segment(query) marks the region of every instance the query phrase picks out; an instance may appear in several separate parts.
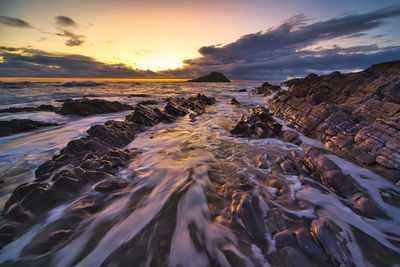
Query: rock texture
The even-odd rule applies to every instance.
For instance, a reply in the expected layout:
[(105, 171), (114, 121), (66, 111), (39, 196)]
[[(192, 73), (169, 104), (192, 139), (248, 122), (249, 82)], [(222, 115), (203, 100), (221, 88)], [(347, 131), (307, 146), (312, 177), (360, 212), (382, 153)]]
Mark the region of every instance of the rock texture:
[(120, 112), (126, 110), (132, 110), (133, 108), (132, 106), (118, 102), (119, 101), (113, 101), (113, 102), (100, 99), (92, 99), (92, 100), (83, 98), (85, 99), (81, 99), (69, 101), (64, 101), (61, 109), (57, 112), (63, 115), (71, 114), (73, 115), (86, 116), (95, 114), (108, 113)]
[(268, 82), (264, 82), (260, 87), (257, 87), (249, 92), (251, 95), (255, 95), (262, 94), (265, 96), (269, 95), (277, 91), (281, 90), (281, 87), (277, 85), (273, 85)]
[(359, 73), (342, 74), (337, 72), (322, 76), (311, 74), (303, 79), (293, 79), (284, 83), (290, 87), (288, 91), (281, 90), (270, 100), (264, 106), (275, 115), (282, 118), (293, 125), (295, 129), (310, 137), (319, 139), (329, 148), (339, 154), (363, 166), (367, 166), (394, 182), (400, 177), (400, 68), (399, 61), (374, 65)]
[(268, 110), (261, 106), (256, 107), (251, 107), (247, 116), (243, 115), (239, 122), (237, 122), (230, 132), (235, 135), (243, 137), (260, 138), (268, 138), (281, 136), (282, 132), (282, 125), (276, 122)]
[[(35, 171), (36, 181), (21, 185), (15, 189), (6, 203), (3, 210), (3, 216), (6, 220), (0, 227), (0, 247), (4, 246), (25, 229), (31, 219), (50, 210), (63, 202), (74, 199), (78, 193), (85, 189), (88, 185), (92, 185), (104, 180), (95, 187), (97, 191), (106, 193), (121, 189), (127, 185), (124, 181), (119, 180), (114, 176), (120, 168), (126, 166), (139, 151), (122, 149), (133, 140), (137, 133), (160, 122), (173, 122), (177, 117), (189, 114), (196, 116), (205, 112), (206, 105), (213, 105), (216, 99), (199, 94), (197, 96), (186, 98), (170, 98), (163, 111), (157, 108), (153, 109), (144, 105), (137, 105), (132, 113), (126, 116), (125, 121), (109, 121), (104, 124), (90, 127), (87, 131), (88, 135), (79, 139), (70, 141), (59, 153), (43, 164)], [(54, 238), (58, 239), (60, 237), (58, 233)], [(67, 233), (59, 233), (62, 237)]]
[(6, 121), (0, 121), (0, 136), (7, 136), (18, 133), (30, 131), (41, 127), (54, 126), (58, 125), (55, 123), (50, 123), (38, 121), (35, 121), (27, 119), (12, 119), (14, 120)]
[(230, 82), (222, 73), (216, 72), (211, 72), (210, 74), (194, 79), (186, 81), (188, 82)]

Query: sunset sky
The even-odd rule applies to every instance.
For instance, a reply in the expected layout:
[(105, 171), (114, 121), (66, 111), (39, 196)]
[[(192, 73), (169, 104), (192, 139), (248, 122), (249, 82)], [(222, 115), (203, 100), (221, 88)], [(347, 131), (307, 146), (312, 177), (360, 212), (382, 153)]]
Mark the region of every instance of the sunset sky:
[(222, 71), (229, 79), (281, 80), (295, 76), (303, 76), (311, 72), (326, 73), (333, 70), (350, 71), (365, 68), (375, 63), (400, 59), (400, 5), (398, 0), (340, 0), (332, 1), (310, 0), (286, 0), (282, 1), (264, 0), (216, 0), (212, 1), (156, 0), (141, 1), (105, 0), (86, 1), (38, 0), (0, 0), (0, 77), (104, 77), (137, 78), (189, 78), (215, 71)]

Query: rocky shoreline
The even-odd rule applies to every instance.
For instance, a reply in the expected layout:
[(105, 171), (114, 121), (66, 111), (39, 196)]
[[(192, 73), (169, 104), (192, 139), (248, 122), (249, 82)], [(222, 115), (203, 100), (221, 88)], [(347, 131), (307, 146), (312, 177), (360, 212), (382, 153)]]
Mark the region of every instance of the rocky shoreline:
[[(249, 158), (260, 177), (245, 175), (227, 163), (234, 160), (234, 155), (216, 157), (210, 164), (207, 174), (209, 181), (204, 190), (206, 205), (212, 215), (203, 215), (217, 228), (223, 226), (229, 229), (237, 239), (236, 246), (249, 255), (256, 251), (273, 266), (353, 266), (357, 264), (343, 237), (344, 229), (326, 218), (317, 216), (318, 205), (314, 206), (307, 199), (295, 198), (294, 176), (302, 187), (320, 192), (325, 196), (334, 195), (345, 205), (349, 213), (366, 219), (387, 222), (394, 220), (359, 181), (345, 171), (335, 160), (335, 154), (379, 174), (399, 188), (400, 173), (400, 61), (373, 66), (359, 73), (341, 74), (337, 72), (320, 76), (312, 74), (303, 79), (288, 80), (280, 86), (266, 82), (248, 93), (252, 95), (260, 94), (269, 97), (265, 106), (244, 106), (233, 97), (231, 104), (238, 109), (249, 109), (230, 129), (230, 137), (247, 140), (277, 138), (298, 148), (275, 156), (273, 152), (264, 154), (256, 151), (254, 158)], [(160, 123), (171, 123), (188, 114), (191, 123), (216, 102), (215, 98), (199, 94), (188, 98), (179, 97), (167, 98), (163, 110), (146, 106), (158, 103), (150, 100), (134, 106), (100, 100), (67, 100), (57, 112), (64, 114), (86, 115), (134, 109), (123, 121), (111, 121), (90, 127), (85, 137), (71, 141), (56, 155), (35, 170), (35, 181), (17, 186), (4, 206), (0, 228), (0, 248), (5, 246), (24, 233), (54, 208), (75, 199), (83, 192), (93, 190), (99, 194), (88, 194), (66, 209), (63, 216), (47, 228), (24, 248), (25, 255), (44, 255), (49, 251), (61, 248), (78, 231), (80, 222), (102, 211), (108, 198), (115, 192), (132, 189), (137, 185), (118, 178), (116, 174), (143, 152), (136, 149), (124, 149), (139, 134)], [(142, 254), (151, 248), (157, 257), (151, 259), (152, 264), (165, 266), (171, 249), (170, 244), (183, 196), (194, 191), (192, 187), (202, 183), (194, 180), (192, 168), (188, 178), (180, 184), (154, 218), (139, 234), (113, 253), (115, 257), (121, 256), (120, 264), (135, 257), (138, 264), (147, 261)], [(362, 251), (365, 258), (373, 264), (383, 263), (390, 266), (400, 260), (399, 254), (385, 246), (376, 246), (373, 253)], [(220, 263), (205, 246), (207, 242), (195, 221), (188, 224), (190, 235), (199, 250), (204, 250), (211, 265)], [(213, 249), (222, 251), (225, 258), (232, 266), (246, 266), (250, 262), (239, 256), (225, 238)], [(130, 200), (127, 212), (131, 212), (141, 206), (153, 188), (140, 187)], [(400, 208), (400, 194), (394, 190), (380, 192), (384, 203)], [(314, 147), (302, 141), (301, 134), (321, 141), (325, 147)], [(371, 237), (360, 231), (353, 242), (362, 242)], [(306, 212), (313, 209), (313, 215), (301, 216), (296, 211)], [(148, 244), (152, 232), (157, 232), (156, 237)], [(111, 264), (113, 259), (107, 259), (103, 262)], [(111, 221), (117, 225), (118, 217)], [(395, 245), (396, 240), (387, 238)], [(257, 266), (255, 259), (249, 260)], [(285, 124), (276, 118), (284, 119)]]
[(113, 177), (119, 168), (124, 167), (139, 152), (120, 149), (133, 140), (137, 133), (144, 131), (148, 127), (161, 122), (171, 123), (178, 117), (189, 113), (192, 119), (204, 112), (206, 106), (214, 104), (216, 99), (199, 94), (195, 97), (183, 98), (169, 98), (163, 111), (138, 104), (132, 113), (126, 116), (125, 121), (109, 121), (102, 125), (92, 126), (87, 132), (89, 136), (70, 141), (67, 146), (51, 159), (43, 164), (35, 171), (36, 181), (21, 185), (14, 190), (4, 207), (2, 215), (6, 221), (0, 228), (0, 246), (3, 247), (29, 226), (29, 222), (65, 201), (73, 198), (88, 185), (104, 180), (105, 182), (97, 186), (97, 190), (109, 192), (116, 188), (121, 188), (124, 184)]
[(361, 165), (371, 169), (394, 183), (398, 182), (400, 175), (400, 76), (400, 61), (375, 65), (361, 72), (346, 74), (335, 72), (328, 75), (319, 76), (312, 74), (303, 79), (288, 80), (285, 85), (289, 86), (289, 90), (281, 90), (264, 105), (272, 114), (283, 119), (295, 129), (303, 133), (307, 136), (321, 140), (330, 150)]

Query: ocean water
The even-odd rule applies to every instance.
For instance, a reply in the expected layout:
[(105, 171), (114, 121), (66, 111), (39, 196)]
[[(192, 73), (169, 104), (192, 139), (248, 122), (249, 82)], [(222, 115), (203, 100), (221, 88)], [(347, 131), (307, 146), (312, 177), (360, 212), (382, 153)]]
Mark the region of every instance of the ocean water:
[[(267, 214), (274, 207), (292, 218), (289, 228), (304, 227), (305, 222), (319, 218), (327, 220), (338, 228), (337, 237), (345, 244), (356, 266), (394, 266), (400, 252), (400, 207), (388, 198), (399, 199), (399, 190), (383, 178), (336, 156), (330, 157), (345, 173), (351, 175), (373, 198), (391, 219), (369, 219), (356, 212), (352, 200), (337, 195), (329, 189), (307, 177), (288, 175), (275, 170), (258, 168), (257, 157), (266, 155), (271, 159), (293, 152), (304, 153), (300, 147), (274, 139), (251, 140), (232, 136), (228, 131), (247, 109), (243, 106), (239, 107), (229, 104), (233, 96), (242, 104), (264, 105), (268, 98), (237, 91), (244, 88), (248, 91), (261, 84), (257, 82), (209, 83), (113, 81), (105, 81), (96, 87), (61, 87), (62, 81), (51, 81), (7, 82), (0, 83), (0, 108), (36, 106), (43, 104), (62, 105), (55, 100), (70, 98), (106, 99), (134, 105), (143, 100), (156, 100), (160, 103), (152, 106), (162, 108), (165, 104), (165, 98), (173, 96), (189, 96), (201, 93), (217, 98), (217, 103), (208, 109), (193, 122), (186, 115), (169, 124), (158, 124), (139, 134), (126, 148), (142, 152), (127, 166), (115, 175), (129, 184), (128, 188), (105, 195), (94, 190), (94, 186), (83, 190), (79, 196), (54, 209), (0, 251), (0, 264), (7, 266), (155, 266), (159, 265), (180, 266), (240, 266), (273, 266), (276, 252), (274, 236)], [(59, 151), (70, 141), (86, 135), (86, 129), (109, 120), (122, 120), (131, 110), (119, 113), (94, 115), (86, 117), (64, 116), (50, 112), (0, 113), (0, 121), (21, 118), (59, 123), (60, 125), (0, 138), (0, 202), (2, 207), (15, 187), (23, 183), (34, 181), (34, 170)], [(253, 242), (240, 231), (240, 225), (244, 226), (239, 217), (225, 218), (229, 210), (235, 208), (233, 204), (221, 207), (222, 203), (212, 198), (213, 194), (222, 196), (237, 179), (251, 186), (251, 194), (258, 199), (260, 215), (263, 219), (262, 227), (267, 245), (261, 246)], [(50, 250), (38, 252), (32, 249), (42, 237), (48, 235), (62, 223), (69, 220), (70, 210), (88, 199), (102, 200), (102, 207), (100, 211), (84, 218), (72, 229), (72, 234)], [(270, 179), (280, 180), (285, 186), (284, 191), (270, 185)], [(318, 141), (302, 136), (303, 141), (318, 146), (324, 146)], [(129, 94), (147, 94), (149, 97), (130, 97)]]

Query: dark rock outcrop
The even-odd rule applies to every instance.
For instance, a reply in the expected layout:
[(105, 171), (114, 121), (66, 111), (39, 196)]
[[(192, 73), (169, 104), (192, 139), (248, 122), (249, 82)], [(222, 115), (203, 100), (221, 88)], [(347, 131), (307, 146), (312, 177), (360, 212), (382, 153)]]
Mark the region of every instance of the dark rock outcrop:
[(233, 105), (240, 106), (241, 105), (240, 102), (239, 102), (234, 98), (231, 99), (231, 104)]
[(25, 112), (42, 111), (51, 112), (55, 112), (59, 109), (51, 105), (47, 105), (43, 104), (37, 107), (29, 107), (13, 108), (0, 109), (0, 113), (12, 113)]
[(55, 123), (50, 123), (38, 121), (35, 121), (27, 119), (12, 119), (14, 120), (6, 121), (0, 121), (0, 136), (7, 136), (18, 133), (30, 131), (41, 127), (54, 126), (58, 125)]
[(58, 112), (63, 115), (71, 114), (73, 115), (86, 116), (95, 114), (120, 112), (126, 110), (132, 110), (133, 108), (132, 106), (118, 102), (119, 101), (113, 101), (113, 102), (100, 99), (91, 99), (93, 100), (85, 99), (77, 99), (79, 100), (68, 101), (64, 102), (61, 108)]
[(310, 137), (320, 139), (330, 149), (342, 156), (361, 165), (371, 168), (394, 182), (400, 177), (400, 126), (400, 62), (391, 62), (375, 65), (359, 73), (342, 74), (338, 72), (334, 72), (328, 75), (320, 76), (312, 74), (303, 79), (293, 79), (284, 83), (290, 87), (288, 91), (280, 91), (264, 105), (270, 112), (292, 124), (294, 128)]
[(102, 84), (103, 83), (99, 83), (92, 81), (71, 81), (69, 82), (68, 82), (61, 84), (61, 86), (66, 87), (92, 87), (97, 86)]
[(205, 108), (209, 105), (213, 105), (217, 101), (212, 97), (208, 97), (202, 94), (195, 95), (197, 96), (190, 97), (186, 99), (182, 97), (173, 98), (169, 98), (167, 104), (164, 109), (165, 113), (175, 116), (183, 116), (189, 113), (192, 120), (199, 115), (205, 112)]
[(194, 79), (186, 81), (188, 82), (230, 82), (222, 73), (216, 72), (211, 72), (210, 74)]
[(257, 87), (249, 92), (249, 94), (253, 95), (262, 94), (265, 96), (272, 94), (274, 92), (281, 90), (281, 87), (277, 85), (273, 85), (268, 82), (264, 82), (260, 87)]
[(260, 138), (268, 138), (277, 137), (282, 134), (282, 125), (276, 122), (268, 110), (261, 106), (255, 108), (251, 107), (249, 110), (249, 115), (247, 116), (242, 115), (242, 117), (239, 122), (237, 122), (230, 132), (235, 135), (243, 137)]
[[(84, 190), (89, 185), (101, 182), (95, 186), (95, 190), (105, 193), (111, 192), (127, 186), (127, 182), (118, 179), (114, 176), (119, 169), (125, 166), (140, 152), (135, 150), (121, 150), (134, 139), (137, 133), (160, 122), (172, 122), (178, 117), (190, 113), (196, 115), (203, 113), (207, 105), (213, 105), (216, 99), (199, 94), (195, 97), (170, 99), (163, 111), (156, 108), (153, 109), (144, 105), (137, 105), (132, 114), (128, 115), (124, 121), (109, 121), (101, 125), (95, 125), (87, 130), (88, 135), (79, 139), (70, 141), (59, 153), (43, 164), (35, 171), (36, 181), (21, 185), (15, 189), (4, 206), (3, 216), (6, 220), (0, 228), (0, 246), (4, 246), (20, 233), (28, 225), (26, 222), (38, 215), (45, 213), (63, 202), (74, 199), (80, 191)], [(52, 239), (66, 238), (66, 233), (60, 231)], [(48, 246), (47, 242), (45, 247), (54, 245), (52, 240)], [(175, 109), (181, 111), (186, 112), (175, 112)]]

